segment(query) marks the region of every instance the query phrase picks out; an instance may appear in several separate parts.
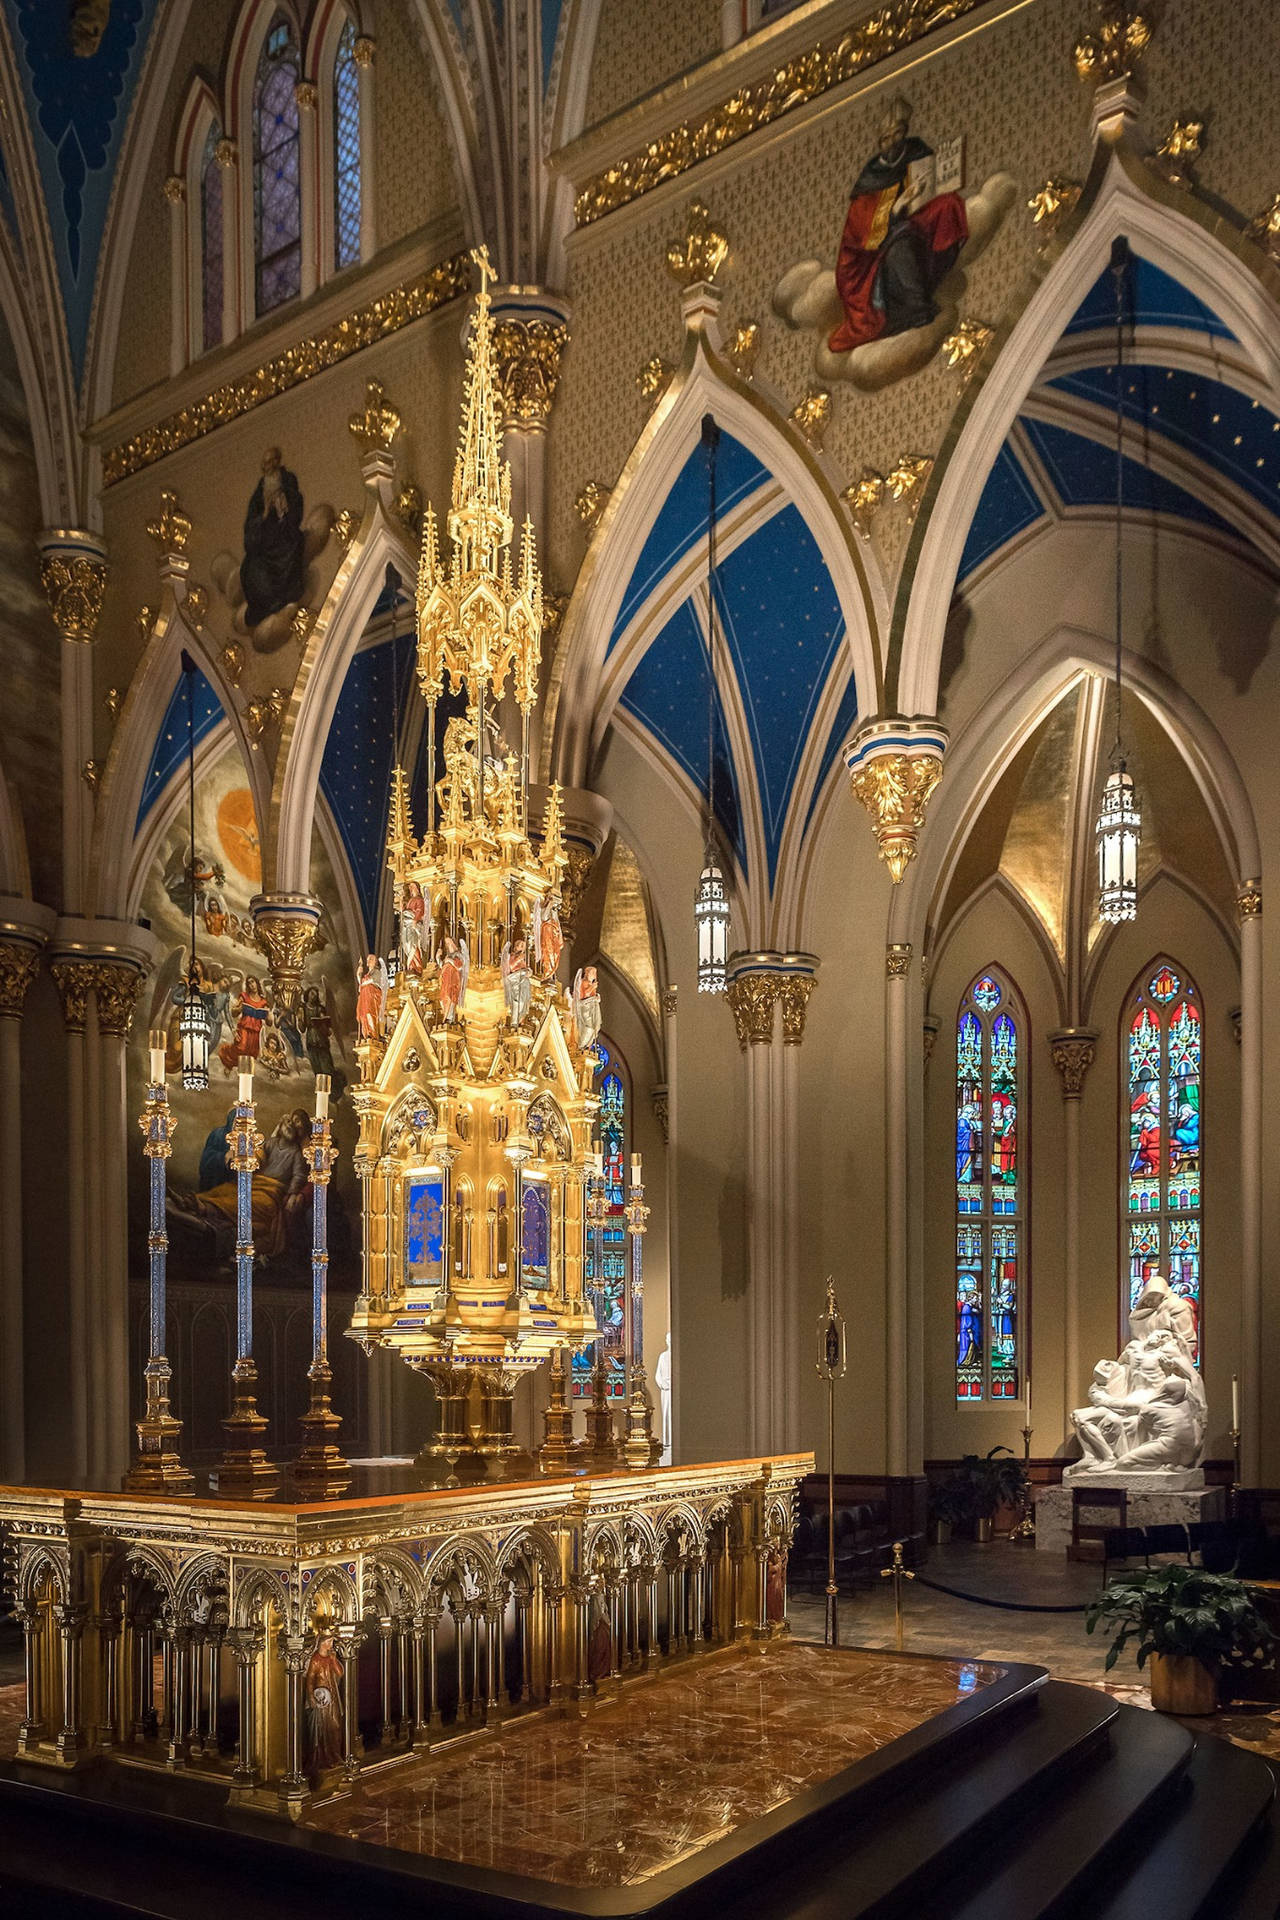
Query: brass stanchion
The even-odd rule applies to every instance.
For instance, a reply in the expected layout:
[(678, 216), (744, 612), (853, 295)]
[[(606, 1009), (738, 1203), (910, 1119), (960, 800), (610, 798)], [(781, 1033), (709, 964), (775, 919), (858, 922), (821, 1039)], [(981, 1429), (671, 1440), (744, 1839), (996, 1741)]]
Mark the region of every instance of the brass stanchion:
[(891, 1578), (894, 1584), (895, 1632), (896, 1650), (902, 1652), (904, 1647), (903, 1582), (915, 1579), (914, 1572), (906, 1568), (903, 1559), (903, 1541), (898, 1540), (892, 1543), (892, 1561), (889, 1567), (881, 1570), (880, 1578)]
[(1021, 1430), (1023, 1441), (1023, 1462), (1026, 1484), (1022, 1499), (1020, 1517), (1010, 1533), (1010, 1540), (1015, 1543), (1034, 1543), (1035, 1535), (1034, 1500), (1030, 1480), (1029, 1462), (1030, 1458), (1030, 1446), (1033, 1430), (1030, 1425), (1028, 1416), (1028, 1424)]
[(838, 1310), (833, 1279), (829, 1275), (826, 1284), (826, 1304), (818, 1322), (817, 1369), (828, 1385), (828, 1495), (827, 1499), (828, 1573), (826, 1592), (825, 1645), (839, 1646), (838, 1593), (835, 1574), (834, 1448), (835, 1444), (834, 1401), (835, 1382), (846, 1372), (846, 1346), (844, 1321)]
[(150, 1269), (149, 1356), (144, 1369), (146, 1400), (144, 1416), (136, 1423), (137, 1447), (134, 1463), (122, 1482), (125, 1492), (183, 1493), (194, 1489), (194, 1475), (182, 1465), (179, 1455), (181, 1424), (171, 1412), (168, 1393), (172, 1370), (166, 1356), (167, 1238), (165, 1227), (166, 1165), (176, 1124), (171, 1115), (165, 1081), (166, 1033), (159, 1031), (150, 1034), (150, 1071), (146, 1102), (140, 1121), (145, 1141), (144, 1151), (150, 1163), (150, 1230), (148, 1240)]

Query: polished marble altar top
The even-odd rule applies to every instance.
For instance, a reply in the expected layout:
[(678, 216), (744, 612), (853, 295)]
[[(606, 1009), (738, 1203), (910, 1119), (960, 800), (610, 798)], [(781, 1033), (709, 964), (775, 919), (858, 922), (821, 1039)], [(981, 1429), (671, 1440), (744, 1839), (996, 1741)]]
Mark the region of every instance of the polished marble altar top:
[(646, 1881), (793, 1799), (1001, 1678), (1002, 1667), (782, 1642), (739, 1646), (627, 1686), (583, 1718), (517, 1720), (493, 1736), (443, 1750), (356, 1784), (352, 1794), (304, 1814), (302, 1825), (370, 1844), (571, 1886), (628, 1886)]

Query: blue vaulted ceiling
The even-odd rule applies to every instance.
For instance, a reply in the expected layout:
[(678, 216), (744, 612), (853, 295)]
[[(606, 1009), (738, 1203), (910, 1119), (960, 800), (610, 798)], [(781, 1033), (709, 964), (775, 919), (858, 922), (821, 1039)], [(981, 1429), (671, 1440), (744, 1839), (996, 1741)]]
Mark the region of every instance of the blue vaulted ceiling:
[[(776, 495), (758, 525), (717, 563), (717, 606), (723, 651), (717, 658), (715, 799), (718, 824), (744, 865), (748, 806), (758, 802), (770, 882), (776, 872), (783, 834), (820, 709), (837, 683), (842, 704), (825, 744), (814, 787), (825, 778), (857, 716), (840, 604), (816, 543), (797, 508)], [(633, 667), (621, 696), (621, 706), (645, 728), (700, 790), (707, 782), (709, 664), (703, 624), (688, 598), (665, 623)], [(699, 447), (691, 455), (653, 523), (622, 600), (609, 647), (612, 653), (650, 595), (691, 550), (705, 542), (707, 526), (706, 462)], [(719, 512), (726, 513), (770, 482), (770, 473), (743, 445), (722, 431), (717, 479)], [(731, 684), (747, 735), (745, 766), (733, 760), (723, 702)]]
[(391, 773), (395, 759), (396, 719), (406, 717), (414, 690), (415, 641), (406, 623), (406, 632), (358, 651), (348, 666), (332, 721), (321, 766), (320, 785), (348, 858), (368, 937), (373, 938), (383, 869)]
[[(188, 751), (189, 730), (186, 685), (184, 675), (179, 680), (170, 701), (156, 739), (143, 783), (135, 831), (140, 831), (147, 816), (172, 778), (184, 765)], [(225, 718), (218, 695), (198, 667), (192, 675), (192, 733), (197, 747)]]
[[(1280, 419), (1220, 375), (1228, 371), (1214, 355), (1236, 338), (1213, 311), (1171, 277), (1136, 255), (1131, 276), (1123, 392), (1127, 456), (1122, 473), (1125, 505), (1195, 525), (1236, 540), (1258, 540), (1257, 524), (1223, 497), (1223, 481), (1272, 515), (1280, 511)], [(1051, 361), (1020, 418), (1019, 429), (1039, 464), (1047, 490), (1022, 457), (1017, 435), (1005, 443), (993, 467), (969, 530), (957, 579), (961, 584), (1012, 541), (1061, 509), (1115, 506), (1116, 468), (1112, 426), (1116, 402), (1116, 373), (1111, 351), (1115, 309), (1112, 276), (1105, 270), (1086, 295), (1063, 333), (1078, 348), (1092, 335), (1108, 362), (1055, 375)], [(1158, 333), (1200, 336), (1207, 356), (1204, 371), (1162, 365)], [(1161, 454), (1177, 466), (1179, 482), (1155, 471)], [(1070, 424), (1073, 404), (1082, 430)]]

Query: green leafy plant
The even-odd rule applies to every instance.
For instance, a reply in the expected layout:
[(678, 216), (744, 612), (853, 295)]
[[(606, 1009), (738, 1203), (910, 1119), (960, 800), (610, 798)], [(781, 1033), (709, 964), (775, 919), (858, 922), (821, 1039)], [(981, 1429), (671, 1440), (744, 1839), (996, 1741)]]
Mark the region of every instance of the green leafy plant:
[(950, 1479), (964, 1489), (967, 1504), (966, 1519), (992, 1518), (1000, 1506), (1019, 1507), (1026, 1490), (1027, 1478), (1022, 1463), (1014, 1458), (1007, 1447), (995, 1446), (985, 1456), (966, 1454)]
[(945, 1482), (930, 1488), (928, 1508), (929, 1519), (934, 1522), (943, 1522), (953, 1526), (964, 1524), (973, 1516), (967, 1488), (956, 1484), (953, 1474)]
[(1193, 1566), (1170, 1564), (1150, 1568), (1112, 1582), (1087, 1609), (1085, 1625), (1090, 1634), (1101, 1624), (1112, 1635), (1104, 1666), (1110, 1670), (1129, 1641), (1137, 1639), (1136, 1662), (1141, 1669), (1151, 1654), (1194, 1657), (1214, 1671), (1223, 1663), (1270, 1665), (1274, 1660), (1275, 1636), (1258, 1611), (1250, 1587), (1233, 1576), (1210, 1573)]

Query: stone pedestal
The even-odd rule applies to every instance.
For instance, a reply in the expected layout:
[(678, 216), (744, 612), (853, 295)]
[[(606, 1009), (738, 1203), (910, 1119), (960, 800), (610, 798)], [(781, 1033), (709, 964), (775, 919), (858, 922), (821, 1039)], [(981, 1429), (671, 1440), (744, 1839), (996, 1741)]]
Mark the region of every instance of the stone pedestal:
[[(1226, 1517), (1226, 1491), (1221, 1487), (1178, 1489), (1157, 1482), (1145, 1492), (1134, 1486), (1139, 1477), (1135, 1474), (1126, 1476), (1118, 1475), (1107, 1484), (1125, 1484), (1127, 1493), (1127, 1526), (1134, 1528), (1171, 1524), (1191, 1525), (1222, 1520)], [(1036, 1549), (1065, 1554), (1071, 1543), (1073, 1492), (1102, 1484), (1098, 1479), (1038, 1489), (1035, 1503)], [(1097, 1524), (1116, 1519), (1111, 1509), (1097, 1509)], [(1082, 1504), (1093, 1519), (1086, 1502)], [(1155, 1477), (1146, 1476), (1149, 1484)]]

